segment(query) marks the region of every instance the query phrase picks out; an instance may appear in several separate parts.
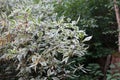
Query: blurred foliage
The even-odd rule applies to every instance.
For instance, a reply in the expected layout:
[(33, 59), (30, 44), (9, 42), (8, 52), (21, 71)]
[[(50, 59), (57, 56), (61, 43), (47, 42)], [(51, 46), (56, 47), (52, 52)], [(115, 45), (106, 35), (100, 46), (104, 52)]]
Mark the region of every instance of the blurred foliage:
[(100, 76), (103, 76), (102, 72), (101, 72), (99, 64), (98, 64), (90, 63), (92, 64), (88, 64), (88, 66), (86, 68), (88, 71), (86, 74), (82, 73), (80, 78), (78, 79), (81, 80), (98, 80), (102, 77)]
[[(97, 59), (106, 57), (109, 54), (111, 54), (117, 51), (118, 42), (117, 39), (118, 36), (116, 35), (118, 34), (116, 18), (113, 4), (113, 0), (62, 0), (60, 3), (55, 5), (55, 12), (59, 13), (58, 14), (57, 16), (58, 18), (62, 15), (63, 15), (68, 18), (69, 17), (73, 20), (77, 20), (77, 19), (80, 15), (80, 19), (77, 25), (78, 25), (80, 29), (84, 29), (86, 32), (88, 34), (93, 36), (92, 40), (87, 43), (91, 46), (90, 47), (87, 56), (85, 56), (85, 61), (83, 58), (83, 63), (85, 64), (94, 63), (98, 62)], [(91, 78), (95, 78), (97, 76), (93, 76), (90, 74), (85, 74), (87, 75), (83, 75), (83, 79), (90, 80)], [(120, 1), (118, 0), (117, 1), (117, 3), (119, 6), (120, 8)], [(104, 67), (103, 65), (102, 67)], [(96, 78), (95, 80), (97, 80)], [(100, 80), (102, 80), (101, 78)]]
[(120, 63), (114, 63), (116, 64), (111, 64), (110, 67), (111, 70), (107, 70), (107, 75), (105, 76), (107, 76), (106, 80), (120, 80), (120, 76), (119, 69), (116, 68), (120, 67)]
[[(19, 80), (52, 80), (75, 79), (76, 77), (80, 77), (80, 75), (75, 73), (80, 72), (86, 72), (83, 65), (82, 66), (80, 61), (81, 57), (85, 55), (87, 53), (88, 45), (84, 43), (88, 41), (93, 37), (87, 35), (84, 30), (79, 30), (79, 28), (76, 24), (78, 23), (79, 19), (75, 21), (75, 20), (71, 21), (69, 17), (66, 22), (64, 16), (62, 16), (58, 19), (56, 18), (57, 14), (57, 13), (54, 12), (54, 3), (58, 2), (54, 0), (24, 0), (6, 0), (5, 2), (1, 3), (4, 6), (6, 6), (6, 2), (11, 7), (1, 7), (0, 26), (0, 54), (0, 62), (4, 61), (2, 62), (0, 66), (3, 66), (2, 70), (0, 71), (0, 75), (4, 75), (2, 73), (6, 74), (4, 76), (8, 73), (16, 73), (16, 75), (14, 74), (18, 79)], [(9, 61), (9, 64), (6, 63), (4, 64), (5, 61)]]
[[(77, 20), (77, 19), (80, 15), (80, 20), (77, 25), (81, 27), (78, 28), (86, 30), (87, 34), (92, 35), (93, 37), (91, 41), (89, 42), (90, 46), (89, 52), (91, 53), (91, 57), (94, 57), (94, 54), (97, 57), (107, 56), (105, 55), (110, 54), (113, 52), (117, 49), (117, 26), (115, 14), (114, 10), (113, 1), (111, 0), (64, 0), (60, 2), (59, 5), (55, 5), (55, 10), (58, 14), (58, 18), (62, 15), (66, 16), (64, 17), (69, 17), (73, 20)], [(118, 5), (120, 2), (120, 1), (118, 1)], [(102, 52), (101, 54), (101, 50), (102, 48)]]

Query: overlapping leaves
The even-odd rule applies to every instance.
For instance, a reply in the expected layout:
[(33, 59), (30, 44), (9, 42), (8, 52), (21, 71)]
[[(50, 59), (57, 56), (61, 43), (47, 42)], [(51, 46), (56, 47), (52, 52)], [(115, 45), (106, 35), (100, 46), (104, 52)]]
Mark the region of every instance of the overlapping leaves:
[[(12, 6), (12, 10), (10, 15), (5, 15), (7, 16), (6, 20), (10, 23), (6, 25), (7, 29), (3, 33), (8, 32), (12, 35), (14, 35), (13, 40), (1, 47), (3, 47), (3, 51), (2, 52), (3, 54), (0, 59), (14, 59), (16, 63), (16, 70), (20, 70), (17, 76), (23, 76), (19, 78), (21, 79), (25, 78), (29, 79), (36, 80), (48, 80), (46, 79), (61, 80), (67, 78), (73, 78), (77, 76), (75, 74), (77, 70), (83, 70), (83, 66), (79, 64), (81, 63), (80, 62), (76, 63), (75, 59), (78, 59), (85, 55), (88, 46), (82, 42), (88, 41), (91, 39), (91, 35), (90, 37), (88, 36), (87, 38), (87, 35), (84, 30), (79, 30), (78, 26), (76, 26), (77, 21), (73, 21), (69, 20), (68, 22), (64, 21), (64, 17), (59, 18), (61, 19), (56, 20), (56, 13), (54, 13), (54, 9), (53, 4), (56, 1), (52, 0), (45, 0), (47, 1), (41, 0), (37, 2), (39, 3), (34, 3), (32, 0), (28, 1), (26, 0), (22, 1), (16, 0), (12, 0), (11, 3), (16, 3), (16, 4)], [(3, 34), (4, 33), (0, 34), (3, 35)]]

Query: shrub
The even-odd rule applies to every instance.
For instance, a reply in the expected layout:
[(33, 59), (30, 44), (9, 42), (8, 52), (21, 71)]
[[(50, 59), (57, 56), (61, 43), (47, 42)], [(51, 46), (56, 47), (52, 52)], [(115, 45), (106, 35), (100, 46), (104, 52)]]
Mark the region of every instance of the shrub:
[[(1, 54), (0, 60), (12, 60), (12, 64), (14, 64), (14, 66), (8, 66), (7, 69), (8, 71), (11, 67), (15, 67), (18, 72), (19, 73), (15, 76), (18, 76), (20, 80), (26, 79), (37, 80), (46, 80), (50, 79), (57, 80), (61, 80), (65, 79), (74, 78), (80, 76), (79, 74), (76, 75), (75, 73), (80, 70), (84, 71), (83, 65), (80, 64), (79, 59), (85, 54), (88, 47), (89, 46), (83, 43), (87, 41), (88, 41), (92, 38), (86, 34), (84, 30), (79, 30), (79, 27), (77, 26), (76, 25), (78, 21), (71, 21), (70, 19), (66, 19), (69, 21), (65, 21), (63, 16), (59, 18), (61, 19), (56, 20), (56, 13), (54, 13), (54, 7), (55, 0), (37, 0), (37, 2), (32, 0), (25, 0), (21, 1), (17, 0), (12, 0), (9, 2), (11, 5), (11, 9), (12, 9), (10, 14), (6, 14), (6, 12), (4, 12), (4, 13), (0, 19), (2, 20), (1, 25), (2, 26), (1, 30), (1, 34), (2, 36), (0, 41), (1, 45)], [(4, 21), (4, 26), (3, 24)]]

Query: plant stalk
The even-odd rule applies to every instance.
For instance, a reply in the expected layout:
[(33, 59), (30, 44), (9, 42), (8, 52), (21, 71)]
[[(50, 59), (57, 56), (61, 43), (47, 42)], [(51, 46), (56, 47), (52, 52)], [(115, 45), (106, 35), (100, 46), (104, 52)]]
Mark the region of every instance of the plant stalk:
[(118, 52), (120, 52), (120, 17), (119, 8), (117, 4), (117, 2), (118, 1), (114, 0), (114, 6), (116, 17), (117, 22), (118, 26)]

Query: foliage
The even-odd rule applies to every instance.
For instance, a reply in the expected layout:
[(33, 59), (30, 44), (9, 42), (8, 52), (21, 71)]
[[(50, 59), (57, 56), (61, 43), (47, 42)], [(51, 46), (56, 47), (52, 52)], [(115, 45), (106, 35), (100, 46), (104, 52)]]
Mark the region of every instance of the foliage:
[(96, 20), (89, 16), (91, 15), (90, 11), (91, 12), (88, 6), (87, 7), (88, 3), (86, 0), (63, 0), (63, 1), (58, 4), (60, 5), (56, 4), (55, 7), (55, 12), (56, 12), (59, 14), (56, 16), (61, 17), (59, 16), (63, 15), (68, 18), (71, 18), (73, 20), (77, 20), (77, 19), (80, 15), (80, 19), (77, 25), (81, 25), (79, 27), (80, 29), (93, 28), (97, 27), (96, 22)]
[[(111, 64), (110, 66), (110, 70), (107, 70), (107, 76), (106, 74), (107, 78), (106, 80), (120, 80), (119, 76), (120, 77), (119, 69), (117, 69), (115, 68), (120, 67), (120, 63), (114, 63), (116, 64)], [(116, 66), (117, 64), (117, 67)]]
[(86, 68), (88, 72), (86, 73), (81, 73), (81, 77), (77, 80), (99, 80), (102, 76), (103, 78), (103, 75), (100, 69), (100, 66), (98, 64), (92, 63), (90, 64), (88, 64), (88, 66)]
[[(90, 46), (89, 50), (90, 54), (89, 56), (93, 57), (94, 58), (105, 56), (112, 53), (117, 47), (117, 28), (115, 16), (114, 12), (113, 1), (109, 0), (64, 0), (58, 5), (56, 5), (55, 11), (58, 12), (58, 17), (62, 15), (67, 16), (65, 17), (69, 17), (73, 20), (76, 20), (78, 16), (80, 16), (80, 20), (77, 25), (81, 26), (78, 28), (83, 29), (85, 29), (87, 33), (88, 34), (93, 35), (93, 37), (91, 41), (89, 42)], [(101, 54), (101, 50), (102, 48), (102, 52)]]
[(10, 64), (15, 64), (12, 66), (8, 66), (5, 70), (5, 71), (10, 69), (10, 67), (15, 67), (18, 72), (17, 76), (19, 77), (19, 80), (29, 79), (30, 80), (52, 80), (50, 79), (56, 80), (60, 80), (78, 77), (81, 75), (77, 74), (76, 76), (76, 72), (82, 70), (84, 73), (85, 71), (83, 67), (79, 61), (78, 62), (75, 60), (79, 60), (82, 56), (86, 54), (86, 50), (88, 47), (88, 45), (84, 44), (84, 42), (89, 41), (92, 37), (87, 35), (84, 30), (79, 30), (79, 27), (77, 26), (76, 25), (79, 19), (79, 17), (77, 21), (71, 21), (70, 19), (66, 19), (69, 21), (64, 20), (64, 16), (60, 17), (57, 21), (56, 15), (57, 15), (54, 11), (54, 6), (55, 0), (35, 0), (37, 1), (29, 0), (22, 0), (24, 1), (16, 0), (12, 0), (8, 2), (10, 5), (11, 10), (9, 14), (6, 13), (9, 11), (2, 11), (2, 14), (0, 18), (1, 22), (1, 27), (2, 27), (0, 31), (1, 32), (0, 45), (1, 55), (0, 60), (10, 60), (14, 61)]
[[(77, 25), (78, 25), (80, 29), (82, 29), (86, 30), (86, 33), (93, 36), (92, 40), (89, 42), (88, 42), (90, 46), (88, 53), (86, 57), (86, 58), (87, 59), (82, 61), (86, 64), (91, 64), (91, 61), (97, 62), (96, 58), (101, 58), (113, 53), (116, 51), (118, 42), (117, 41), (117, 32), (118, 34), (117, 27), (115, 13), (114, 11), (113, 0), (63, 0), (63, 1), (58, 4), (60, 5), (55, 5), (55, 12), (59, 13), (58, 14), (57, 16), (58, 18), (62, 15), (66, 16), (64, 17), (69, 17), (73, 20), (77, 20), (77, 19), (80, 15), (80, 20)], [(95, 80), (96, 80), (96, 76), (91, 76), (95, 74), (94, 73), (91, 75), (83, 75), (83, 78), (80, 80), (84, 79), (89, 80), (95, 78)], [(117, 0), (118, 6), (120, 3), (120, 1), (118, 0)], [(96, 70), (91, 70), (94, 71)], [(104, 67), (103, 65), (102, 67)]]

